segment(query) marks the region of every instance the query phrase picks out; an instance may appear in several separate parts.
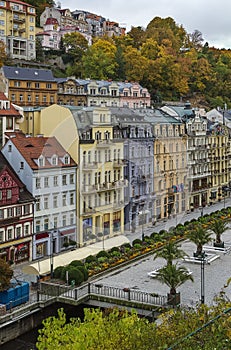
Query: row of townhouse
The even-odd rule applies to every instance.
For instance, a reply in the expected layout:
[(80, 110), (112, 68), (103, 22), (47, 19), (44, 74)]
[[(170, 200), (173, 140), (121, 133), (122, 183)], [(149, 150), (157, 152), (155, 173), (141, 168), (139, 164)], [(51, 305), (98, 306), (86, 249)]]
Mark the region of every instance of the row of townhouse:
[[(64, 251), (75, 245), (79, 247), (96, 241), (123, 234), (125, 229), (133, 231), (139, 226), (158, 220), (165, 220), (172, 215), (179, 215), (191, 210), (212, 204), (229, 195), (231, 160), (230, 135), (229, 129), (223, 124), (211, 122), (190, 108), (183, 110), (183, 117), (175, 118), (161, 110), (94, 107), (59, 106), (55, 104), (45, 108), (25, 108), (23, 117), (20, 124), (16, 124), (19, 130), (5, 130), (6, 142), (2, 149), (2, 154), (31, 195), (31, 208), (29, 212), (21, 210), (34, 225), (24, 229), (18, 238), (15, 232), (13, 237), (9, 227), (0, 236), (0, 253), (4, 253), (8, 248), (7, 259), (17, 261), (16, 254), (18, 245), (26, 251), (25, 259), (37, 259), (47, 255)], [(6, 112), (2, 125), (7, 125), (6, 121), (9, 116)], [(14, 224), (14, 232), (20, 229)], [(4, 220), (9, 220), (9, 216), (3, 216)], [(0, 229), (6, 224), (3, 220)]]
[(25, 121), (20, 125), (25, 133), (35, 135), (41, 133), (47, 136), (56, 136), (58, 140), (69, 153), (78, 165), (77, 180), (78, 232), (79, 236), (77, 240), (80, 245), (87, 244), (93, 240), (112, 236), (123, 233), (125, 229), (135, 230), (137, 226), (158, 220), (165, 219), (172, 215), (177, 215), (207, 205), (211, 205), (229, 194), (231, 160), (230, 133), (228, 128), (224, 125), (211, 122), (191, 109), (184, 114), (183, 121), (173, 117), (161, 110), (94, 107), (80, 107), (54, 105), (43, 109), (25, 110)]
[(57, 103), (61, 105), (88, 106), (128, 107), (129, 108), (146, 108), (150, 107), (151, 99), (148, 90), (135, 82), (126, 82), (104, 81), (87, 80), (71, 78), (54, 78), (51, 70), (17, 67), (3, 66), (0, 72), (1, 81), (0, 84), (0, 91), (4, 92), (9, 97), (10, 101), (20, 106), (39, 107), (48, 106)]

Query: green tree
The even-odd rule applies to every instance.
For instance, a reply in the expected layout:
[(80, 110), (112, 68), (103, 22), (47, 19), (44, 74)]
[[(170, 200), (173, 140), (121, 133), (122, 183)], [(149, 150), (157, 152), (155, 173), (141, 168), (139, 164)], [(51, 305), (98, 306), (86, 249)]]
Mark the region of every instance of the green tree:
[(180, 248), (178, 244), (172, 241), (168, 241), (164, 246), (164, 247), (156, 251), (154, 255), (154, 260), (158, 258), (162, 258), (166, 260), (168, 266), (173, 264), (173, 260), (178, 259), (183, 259), (186, 255), (186, 253), (181, 249)]
[(98, 79), (100, 80), (112, 78), (115, 76), (115, 72), (117, 68), (116, 57), (117, 48), (113, 42), (108, 40), (103, 39), (99, 39), (89, 47), (84, 56), (83, 63), (84, 70), (85, 76), (92, 79)]
[(141, 52), (133, 47), (129, 46), (130, 47), (127, 47), (124, 53), (125, 64), (126, 74), (126, 79), (132, 81), (141, 81), (144, 77), (148, 67), (148, 59), (142, 56)]
[(197, 245), (196, 255), (201, 257), (203, 249), (203, 245), (211, 241), (211, 233), (208, 229), (203, 227), (201, 224), (196, 224), (198, 225), (192, 225), (194, 226), (190, 228), (190, 231), (187, 238)]
[(0, 291), (3, 291), (7, 289), (10, 285), (10, 281), (13, 275), (13, 271), (12, 269), (6, 261), (0, 258)]

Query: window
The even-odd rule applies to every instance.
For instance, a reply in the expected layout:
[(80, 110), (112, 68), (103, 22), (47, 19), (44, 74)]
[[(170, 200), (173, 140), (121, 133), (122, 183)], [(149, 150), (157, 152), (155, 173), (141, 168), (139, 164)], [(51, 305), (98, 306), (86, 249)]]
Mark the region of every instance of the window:
[(35, 88), (40, 88), (40, 83), (36, 82), (35, 84)]
[(41, 157), (39, 157), (38, 161), (38, 165), (39, 167), (43, 167), (44, 165), (44, 159), (41, 155)]
[(45, 219), (44, 220), (44, 230), (48, 230), (49, 226), (49, 219), (47, 218)]
[(3, 242), (4, 240), (4, 231), (0, 231), (0, 242)]
[(0, 26), (4, 26), (5, 25), (5, 21), (4, 20), (0, 20)]
[(17, 207), (16, 208), (16, 216), (21, 216), (21, 211), (22, 213), (21, 206)]
[(56, 187), (58, 186), (58, 176), (54, 176), (53, 181), (53, 186)]
[(30, 26), (29, 29), (30, 31), (34, 31), (34, 26)]
[(62, 205), (65, 206), (66, 206), (67, 197), (66, 193), (63, 193), (62, 196)]
[(16, 230), (16, 238), (20, 238), (21, 236), (21, 227), (17, 227)]
[[(11, 101), (14, 102), (15, 100), (15, 94), (12, 94), (11, 97)], [(1, 33), (0, 32), (0, 34), (1, 34)]]
[(58, 206), (58, 195), (54, 195), (53, 198), (53, 208), (57, 208)]
[(24, 228), (24, 236), (26, 236), (30, 234), (30, 226), (29, 225), (25, 225)]
[(8, 152), (12, 152), (12, 145), (8, 145)]
[(62, 175), (62, 185), (67, 185), (67, 176), (66, 175)]
[(13, 117), (7, 117), (6, 120), (6, 128), (7, 130), (12, 129), (13, 129)]
[(0, 219), (3, 219), (4, 217), (4, 210), (2, 209), (0, 209)]
[(47, 96), (45, 95), (43, 95), (43, 102), (46, 103), (47, 101)]
[(41, 179), (40, 178), (36, 178), (36, 189), (42, 188), (41, 187)]
[(55, 217), (54, 218), (53, 224), (54, 228), (57, 228), (58, 224), (58, 219), (59, 218)]
[(23, 95), (21, 93), (19, 97), (20, 102), (23, 102)]
[(8, 229), (7, 234), (8, 241), (9, 239), (10, 241), (13, 237), (13, 229)]
[[(14, 87), (20, 87), (20, 81), (14, 81)], [(20, 96), (21, 96), (21, 95), (20, 94)]]
[(11, 199), (12, 197), (12, 191), (13, 190), (9, 189), (7, 191), (7, 199)]
[(74, 205), (74, 193), (72, 193), (74, 192), (70, 193), (70, 205)]
[(47, 89), (51, 89), (52, 88), (52, 84), (51, 83), (47, 83), (46, 86)]
[(24, 169), (24, 162), (20, 162), (20, 169)]
[(35, 226), (36, 232), (40, 232), (40, 220), (38, 220), (35, 222)]
[(73, 225), (74, 223), (74, 215), (72, 212), (70, 215), (70, 225)]
[(31, 82), (27, 82), (27, 88), (31, 88)]
[(63, 215), (62, 221), (62, 225), (65, 226), (66, 226), (66, 215)]
[(30, 213), (30, 206), (31, 205), (27, 204), (25, 205), (24, 206), (24, 215), (26, 215)]
[(34, 23), (34, 17), (30, 16), (30, 22), (33, 23)]
[(45, 177), (44, 180), (44, 187), (47, 187), (45, 188), (49, 187), (49, 177)]
[(65, 156), (64, 159), (64, 164), (69, 164), (70, 162), (69, 156)]
[(49, 198), (50, 197), (46, 196), (44, 198), (44, 209), (48, 209), (49, 205)]
[(70, 174), (70, 184), (74, 184), (74, 174)]
[(28, 95), (27, 98), (28, 102), (31, 102), (32, 98), (31, 100), (31, 95)]
[(36, 95), (35, 97), (35, 101), (36, 103), (39, 102), (39, 95)]

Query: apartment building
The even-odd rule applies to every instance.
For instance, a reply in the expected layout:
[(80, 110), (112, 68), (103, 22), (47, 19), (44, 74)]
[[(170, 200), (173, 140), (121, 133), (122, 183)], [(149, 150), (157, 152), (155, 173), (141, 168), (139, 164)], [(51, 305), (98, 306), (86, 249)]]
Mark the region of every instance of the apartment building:
[(151, 98), (148, 90), (136, 82), (126, 82), (104, 81), (77, 79), (73, 78), (57, 78), (58, 94), (58, 104), (63, 105), (86, 106), (113, 107), (142, 108), (148, 108), (151, 104)]
[(33, 216), (34, 198), (21, 181), (14, 170), (3, 155), (4, 154), (0, 153), (0, 257), (11, 264), (14, 263), (16, 264), (25, 261), (32, 260), (32, 248), (33, 226)]
[(8, 97), (12, 102), (20, 106), (27, 106), (32, 107), (37, 106), (48, 106), (57, 102), (57, 84), (54, 78), (51, 70), (38, 69), (32, 68), (25, 68), (19, 67), (3, 66), (0, 72), (0, 76), (2, 80), (2, 85), (1, 87), (3, 91)]
[(77, 240), (76, 225), (76, 164), (66, 150), (60, 144), (55, 137), (44, 137), (40, 135), (33, 137), (26, 135), (21, 132), (9, 133), (9, 139), (3, 147), (2, 152), (5, 157), (17, 173), (19, 177), (25, 184), (30, 192), (35, 197), (34, 218), (34, 229), (32, 253), (32, 260), (63, 251), (78, 244)]
[(15, 0), (4, 0), (0, 2), (0, 39), (5, 43), (6, 51), (9, 56), (14, 59), (33, 60), (36, 58), (35, 35), (35, 18), (36, 14), (35, 9), (36, 8), (31, 5), (21, 1)]

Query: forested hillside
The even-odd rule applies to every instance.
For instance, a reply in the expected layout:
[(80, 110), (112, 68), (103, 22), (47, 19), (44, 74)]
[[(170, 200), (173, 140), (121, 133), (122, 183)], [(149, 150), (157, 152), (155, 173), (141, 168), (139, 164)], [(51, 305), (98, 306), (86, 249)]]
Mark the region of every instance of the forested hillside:
[[(151, 20), (146, 29), (141, 27), (134, 27), (124, 36), (110, 38), (106, 37), (93, 38), (93, 44), (89, 46), (87, 40), (79, 33), (66, 34), (61, 43), (59, 51), (42, 52), (41, 43), (37, 42), (37, 62), (47, 63), (49, 59), (61, 58), (65, 68), (58, 73), (56, 68), (54, 72), (63, 76), (74, 76), (78, 78), (105, 79), (139, 81), (141, 85), (148, 88), (155, 103), (159, 103), (163, 100), (178, 100), (182, 99), (194, 101), (194, 104), (212, 107), (224, 107), (225, 102), (230, 109), (231, 105), (229, 99), (231, 92), (231, 50), (222, 50), (211, 47), (204, 41), (202, 33), (197, 29), (192, 33), (187, 33), (183, 26), (176, 23), (172, 17), (164, 18), (156, 17)], [(50, 6), (54, 2), (51, 0), (27, 0), (36, 7), (37, 15), (37, 23), (39, 23), (39, 17), (46, 6)]]

